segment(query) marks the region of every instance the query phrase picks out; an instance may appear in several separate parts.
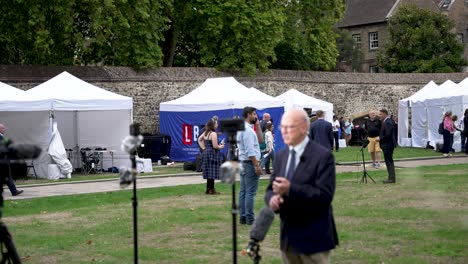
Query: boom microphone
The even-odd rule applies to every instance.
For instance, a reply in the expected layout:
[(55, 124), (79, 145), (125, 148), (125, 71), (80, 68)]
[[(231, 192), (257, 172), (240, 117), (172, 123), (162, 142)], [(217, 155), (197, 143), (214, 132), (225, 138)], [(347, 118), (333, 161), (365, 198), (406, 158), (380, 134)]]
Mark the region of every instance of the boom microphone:
[(11, 160), (16, 159), (33, 159), (37, 158), (40, 154), (41, 153), (41, 149), (40, 147), (35, 145), (29, 144), (15, 143), (8, 142), (0, 144), (0, 155), (2, 158), (6, 158)]
[(265, 206), (260, 210), (258, 218), (256, 219), (252, 228), (250, 232), (250, 237), (251, 239), (247, 247), (243, 250), (242, 250), (241, 254), (245, 256), (246, 255), (250, 257), (255, 263), (259, 263), (262, 257), (259, 255), (260, 247), (259, 242), (263, 241), (268, 231), (272, 224), (275, 215), (269, 206)]
[(271, 226), (274, 219), (275, 215), (273, 211), (270, 207), (266, 206), (265, 205), (260, 211), (257, 219), (256, 219), (250, 232), (250, 238), (255, 241), (259, 242), (263, 241)]

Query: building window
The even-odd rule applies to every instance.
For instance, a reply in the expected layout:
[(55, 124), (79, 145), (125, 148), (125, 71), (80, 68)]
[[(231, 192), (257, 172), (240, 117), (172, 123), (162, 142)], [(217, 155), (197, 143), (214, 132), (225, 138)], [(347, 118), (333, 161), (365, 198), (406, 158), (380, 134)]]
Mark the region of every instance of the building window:
[(369, 34), (369, 49), (372, 50), (378, 49), (379, 47), (378, 32), (372, 32), (370, 33)]
[(379, 67), (375, 65), (371, 65), (370, 67), (369, 65), (369, 72), (372, 73), (379, 73)]
[(457, 38), (460, 42), (461, 43), (465, 42), (463, 41), (463, 39), (464, 41), (463, 34), (464, 33), (459, 33), (457, 34)]
[(361, 48), (361, 35), (359, 34), (353, 34), (352, 36), (356, 47)]

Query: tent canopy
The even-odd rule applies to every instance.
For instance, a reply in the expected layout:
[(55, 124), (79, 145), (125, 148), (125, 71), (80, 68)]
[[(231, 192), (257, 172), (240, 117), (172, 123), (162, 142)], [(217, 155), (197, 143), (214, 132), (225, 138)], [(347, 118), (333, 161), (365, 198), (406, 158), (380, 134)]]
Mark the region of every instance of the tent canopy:
[(4, 83), (0, 82), (0, 111), (49, 111), (51, 108), (51, 100), (45, 97), (38, 95), (29, 94), (22, 90), (13, 87)]
[(400, 104), (406, 105), (408, 101), (411, 105), (412, 102), (424, 100), (426, 98), (430, 95), (436, 92), (439, 88), (439, 86), (432, 80), (422, 88), (412, 95), (406, 98), (399, 101)]
[[(462, 114), (464, 109), (468, 106), (468, 89), (463, 89), (464, 82), (457, 84), (449, 79), (439, 86), (431, 81), (419, 91), (415, 94), (399, 102), (399, 129), (398, 138), (399, 144), (403, 146), (426, 147), (428, 141), (430, 145), (435, 146), (437, 142), (441, 141), (441, 135), (438, 134), (438, 125), (441, 121), (444, 113), (449, 110), (458, 115)], [(409, 117), (408, 110), (411, 107), (411, 138), (408, 138)]]
[[(108, 91), (88, 83), (66, 72), (64, 72), (51, 79), (25, 92), (34, 95), (40, 94), (52, 100), (53, 120), (57, 123), (65, 148), (69, 149), (73, 149), (71, 161), (72, 160), (73, 167), (81, 167), (81, 159), (79, 149), (84, 148), (88, 148), (99, 147), (114, 151), (113, 158), (109, 155), (102, 162), (103, 168), (106, 169), (110, 167), (113, 162), (113, 166), (129, 165), (128, 155), (124, 152), (120, 150), (120, 144), (123, 138), (128, 134), (130, 124), (132, 120), (132, 109), (133, 101), (131, 97), (122, 96)], [(47, 165), (50, 161), (44, 157), (41, 162)], [(47, 174), (47, 167), (43, 167), (42, 174)], [(49, 122), (49, 131), (52, 127), (52, 122)]]
[[(432, 80), (414, 94), (406, 98), (399, 101), (398, 110), (398, 144), (401, 146), (412, 146), (413, 144), (420, 145), (419, 143), (412, 143), (412, 139), (408, 138), (409, 124), (409, 108), (416, 102), (424, 100), (431, 94), (436, 92), (440, 87)], [(416, 127), (418, 127), (417, 122), (421, 122), (421, 119), (417, 120), (413, 118), (413, 122)], [(423, 113), (417, 112), (414, 115), (416, 118)], [(414, 131), (411, 132), (414, 134)], [(418, 142), (421, 140), (417, 140)]]
[(74, 76), (67, 72), (64, 72), (51, 79), (35, 87), (28, 90), (27, 93), (34, 95), (38, 95), (53, 99), (54, 99), (53, 108), (55, 110), (72, 111), (77, 110), (109, 110), (132, 109), (133, 105), (132, 98), (113, 93), (88, 83)]
[(276, 97), (276, 98), (281, 99), (284, 103), (286, 110), (292, 108), (310, 108), (314, 111), (321, 110), (325, 112), (325, 119), (331, 122), (333, 117), (333, 104), (313, 97), (307, 95), (300, 92), (295, 89), (291, 89), (286, 92)]
[[(198, 137), (206, 122), (216, 114), (220, 120), (227, 119), (242, 115), (242, 109), (247, 106), (255, 107), (257, 110), (257, 114), (260, 118), (267, 111), (274, 121), (279, 120), (284, 112), (283, 102), (260, 92), (260, 91), (250, 89), (239, 83), (232, 77), (216, 78), (208, 79), (193, 91), (177, 99), (167, 102), (160, 103), (160, 132), (171, 136), (171, 160), (186, 161), (195, 160), (195, 156), (199, 153), (197, 142)], [(280, 136), (275, 138), (275, 147), (282, 148), (284, 144)], [(280, 135), (278, 126), (274, 126), (274, 134)], [(225, 135), (220, 135), (221, 139)]]
[(182, 111), (186, 112), (209, 111), (224, 109), (231, 109), (242, 108), (250, 104), (255, 103), (255, 107), (259, 109), (282, 106), (283, 103), (273, 98), (267, 101), (263, 95), (262, 98), (257, 98), (258, 94), (238, 82), (232, 77), (226, 77), (222, 78), (210, 78), (194, 90), (187, 94), (177, 99), (160, 104), (160, 111)]

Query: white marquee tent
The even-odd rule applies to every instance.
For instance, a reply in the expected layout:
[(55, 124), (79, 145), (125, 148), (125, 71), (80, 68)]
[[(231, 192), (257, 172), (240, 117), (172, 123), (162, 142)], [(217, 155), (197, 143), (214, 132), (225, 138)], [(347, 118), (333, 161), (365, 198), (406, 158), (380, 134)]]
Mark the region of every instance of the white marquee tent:
[[(42, 152), (37, 161), (42, 160), (47, 157), (47, 149), (49, 145), (49, 112), (51, 108), (51, 100), (41, 96), (29, 94), (24, 91), (0, 82), (0, 123), (4, 124), (6, 128), (6, 136), (16, 143), (31, 144), (39, 146), (42, 150)], [(36, 167), (38, 173), (43, 173), (38, 176), (45, 176), (47, 173), (47, 164), (40, 164), (38, 163)]]
[[(412, 138), (408, 138), (409, 122), (409, 109), (411, 109), (413, 104), (418, 101), (423, 100), (429, 95), (437, 91), (440, 87), (433, 81), (431, 81), (414, 94), (407, 98), (403, 99), (399, 101), (398, 110), (398, 144), (401, 146), (413, 146)], [(416, 146), (420, 145), (415, 142), (422, 142), (420, 138), (418, 138), (419, 135), (423, 135), (424, 127), (423, 123), (426, 121), (421, 117), (422, 112), (415, 111), (417, 112), (412, 111), (412, 119), (411, 134), (416, 136), (414, 145)]]
[(72, 161), (74, 167), (81, 167), (81, 160), (79, 149), (89, 147), (99, 147), (114, 151), (113, 160), (109, 155), (104, 158), (103, 168), (106, 169), (112, 165), (114, 166), (129, 165), (128, 155), (119, 149), (123, 138), (129, 134), (129, 127), (132, 121), (132, 116), (133, 102), (132, 98), (113, 93), (88, 83), (66, 72), (64, 72), (37, 86), (26, 91), (30, 95), (40, 95), (49, 98), (53, 101), (52, 106), (52, 115), (54, 120), (57, 124), (62, 137), (65, 148), (74, 150)]
[[(443, 116), (446, 111), (451, 111), (460, 117), (464, 110), (468, 105), (468, 88), (466, 87), (467, 81), (457, 84), (449, 80), (438, 86), (432, 81), (411, 97), (401, 100), (399, 104), (399, 144), (405, 146), (422, 147), (426, 147), (427, 143), (435, 147), (436, 143), (442, 141), (442, 136), (438, 134), (438, 126), (441, 121)], [(411, 108), (411, 117), (412, 121), (411, 132), (412, 139), (406, 138), (408, 126), (408, 108)]]
[(333, 104), (313, 97), (307, 95), (300, 92), (295, 89), (291, 89), (286, 92), (276, 97), (276, 98), (280, 99), (284, 102), (285, 110), (292, 108), (310, 108), (314, 111), (319, 110), (323, 110), (325, 113), (325, 120), (332, 122), (333, 118)]
[[(428, 140), (432, 146), (435, 146), (437, 142), (442, 142), (442, 135), (438, 134), (438, 126), (442, 119), (445, 112), (452, 111), (452, 115), (457, 115), (460, 119), (463, 115), (464, 111), (468, 106), (468, 79), (464, 79), (466, 80), (456, 85), (452, 82), (447, 85), (447, 89), (443, 92), (441, 91), (434, 96), (427, 98), (424, 102), (427, 109), (428, 116), (427, 123), (427, 130)], [(454, 143), (459, 142), (459, 132), (455, 133)]]

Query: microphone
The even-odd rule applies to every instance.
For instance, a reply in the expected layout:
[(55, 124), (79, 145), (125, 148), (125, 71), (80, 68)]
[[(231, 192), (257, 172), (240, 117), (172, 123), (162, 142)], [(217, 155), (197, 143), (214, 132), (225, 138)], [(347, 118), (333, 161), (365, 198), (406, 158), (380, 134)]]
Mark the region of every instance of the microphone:
[(258, 217), (253, 224), (253, 226), (250, 232), (250, 238), (255, 241), (259, 242), (263, 241), (271, 226), (274, 219), (275, 215), (273, 211), (270, 207), (266, 206), (264, 206), (260, 211)]
[(256, 219), (250, 232), (250, 236), (251, 240), (246, 248), (240, 253), (245, 256), (246, 255), (253, 259), (255, 263), (259, 263), (262, 257), (259, 255), (260, 245), (257, 243), (263, 241), (271, 226), (274, 219), (275, 215), (273, 211), (269, 206), (264, 206), (260, 211), (257, 219)]
[(303, 156), (300, 157), (300, 162), (305, 162), (306, 160), (307, 159)]
[(1, 143), (0, 146), (0, 154), (1, 156), (11, 160), (16, 159), (36, 159), (40, 154), (42, 150), (39, 146), (31, 144), (15, 143), (11, 143), (11, 141), (6, 141), (8, 142)]

